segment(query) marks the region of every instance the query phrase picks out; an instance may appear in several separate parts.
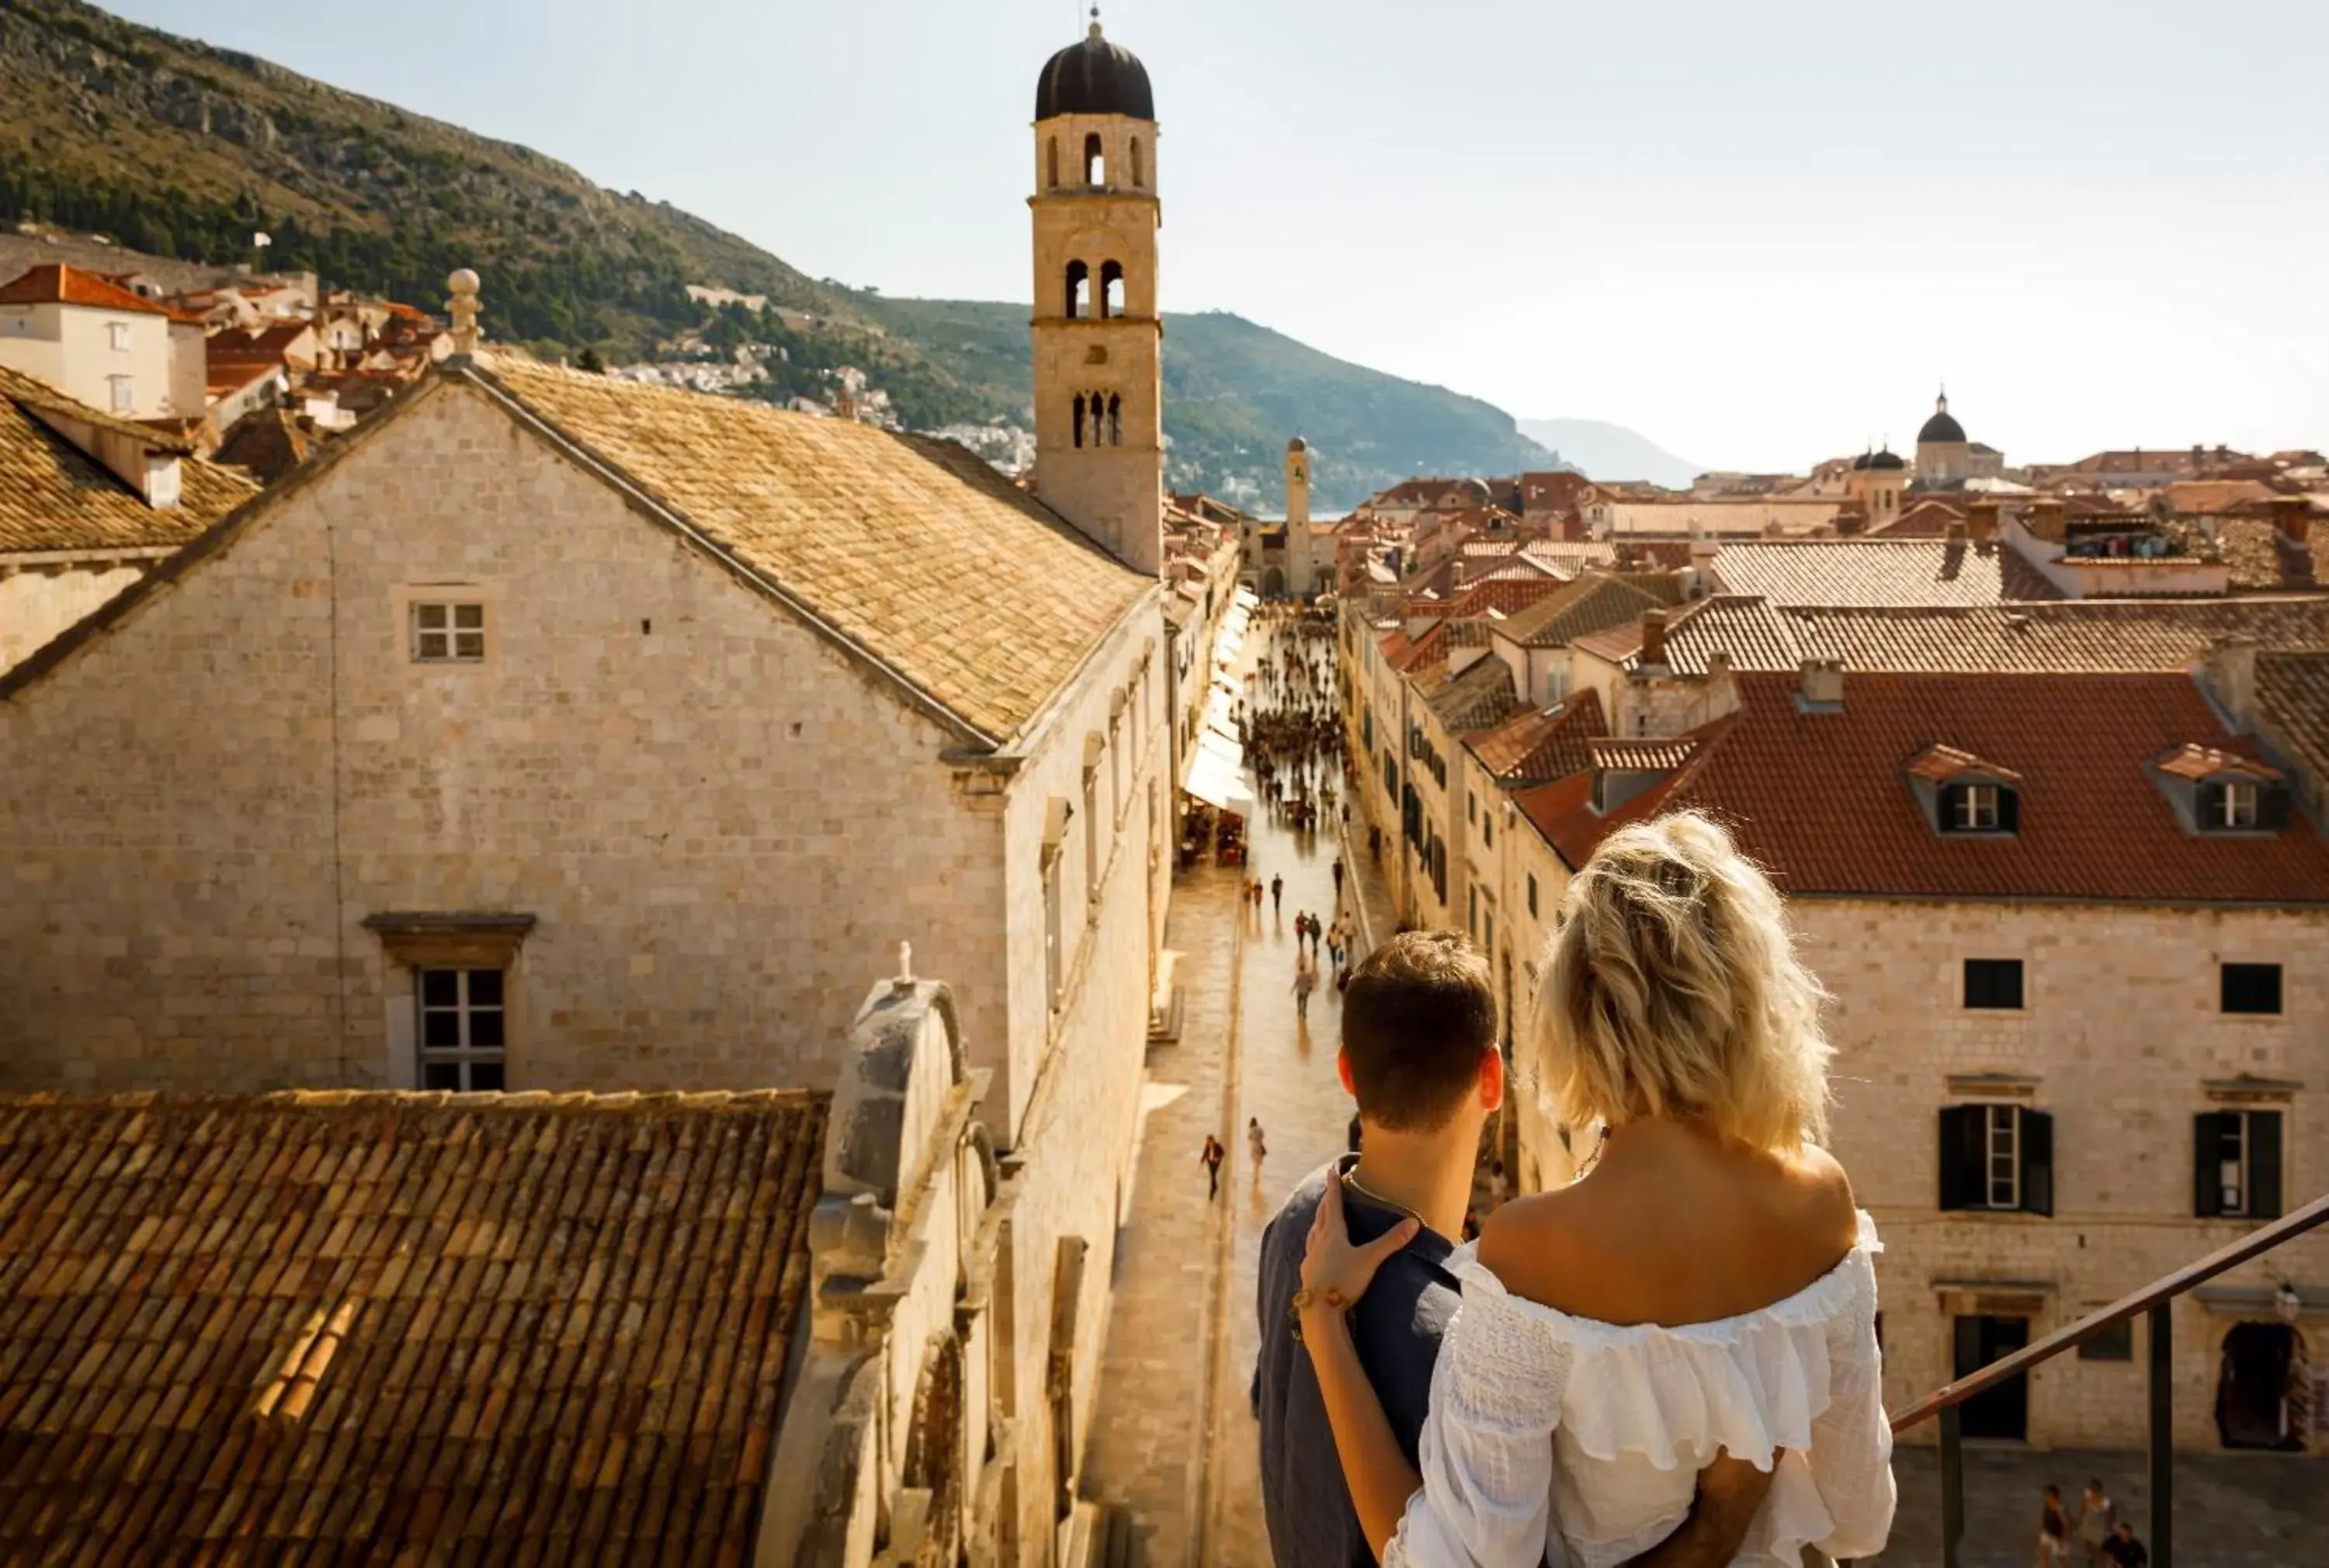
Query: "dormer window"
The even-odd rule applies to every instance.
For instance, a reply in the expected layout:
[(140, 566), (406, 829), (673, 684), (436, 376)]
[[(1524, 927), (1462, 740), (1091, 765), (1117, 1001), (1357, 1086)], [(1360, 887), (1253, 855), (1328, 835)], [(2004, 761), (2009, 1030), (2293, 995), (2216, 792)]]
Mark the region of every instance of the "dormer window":
[(2019, 831), (2020, 775), (1953, 746), (1935, 745), (1911, 761), (1908, 769), (1911, 787), (1935, 831), (1947, 835), (2009, 835)]
[(2289, 794), (2279, 771), (2255, 758), (2192, 743), (2155, 760), (2154, 778), (2188, 831), (2197, 834), (2275, 832), (2289, 825)]

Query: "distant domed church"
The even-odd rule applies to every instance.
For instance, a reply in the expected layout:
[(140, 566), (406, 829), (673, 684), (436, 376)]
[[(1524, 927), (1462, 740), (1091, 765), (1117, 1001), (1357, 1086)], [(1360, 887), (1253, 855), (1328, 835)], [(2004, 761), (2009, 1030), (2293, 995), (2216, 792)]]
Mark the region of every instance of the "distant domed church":
[(1914, 484), (1909, 488), (1919, 492), (1962, 489), (1968, 480), (1996, 479), (2003, 475), (2004, 455), (1995, 448), (1970, 441), (1961, 423), (1950, 412), (1945, 390), (1937, 397), (1935, 411), (1919, 430), (1917, 439)]

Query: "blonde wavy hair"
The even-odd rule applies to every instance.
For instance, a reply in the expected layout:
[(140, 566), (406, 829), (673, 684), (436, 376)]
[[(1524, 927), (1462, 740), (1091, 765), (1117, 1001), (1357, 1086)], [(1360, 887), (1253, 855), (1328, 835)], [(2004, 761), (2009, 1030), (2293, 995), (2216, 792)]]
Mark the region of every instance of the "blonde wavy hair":
[(1532, 1028), (1541, 1083), (1571, 1127), (1659, 1117), (1698, 1120), (1721, 1135), (1768, 1151), (1793, 1151), (1826, 1137), (1829, 1047), (1819, 1027), (1824, 989), (1796, 957), (1781, 897), (1760, 869), (1740, 854), (1724, 826), (1696, 812), (1680, 812), (1623, 829), (1607, 839), (1570, 884), (1550, 941)]

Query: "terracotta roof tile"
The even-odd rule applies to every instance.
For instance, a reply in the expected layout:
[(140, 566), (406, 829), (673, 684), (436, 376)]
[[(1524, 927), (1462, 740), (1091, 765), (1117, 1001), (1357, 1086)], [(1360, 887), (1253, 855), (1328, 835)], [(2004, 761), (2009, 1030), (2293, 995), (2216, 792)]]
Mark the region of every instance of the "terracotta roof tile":
[(53, 263), (35, 266), (0, 286), (0, 305), (62, 304), (137, 314), (171, 316), (175, 314), (156, 303), (146, 299), (96, 273), (65, 265)]
[(1419, 694), (1449, 729), (1458, 734), (1491, 728), (1507, 720), (1521, 706), (1513, 689), (1511, 670), (1499, 659), (1485, 657), (1442, 682), (1419, 682)]
[(1588, 635), (1637, 619), (1645, 611), (1677, 603), (1682, 585), (1666, 574), (1594, 574), (1580, 577), (1511, 618), (1500, 629), (1500, 634), (1524, 647), (1561, 647)]
[(1151, 583), (1108, 556), (965, 448), (936, 439), (894, 435), (867, 425), (785, 411), (759, 402), (621, 381), (544, 366), (496, 361), (484, 376), (587, 448), (989, 737), (1004, 740), (1033, 719)]
[(35, 416), (40, 408), (139, 439), (148, 446), (170, 451), (184, 443), (86, 408), (28, 377), (0, 367), (0, 553), (175, 548), (190, 541), (257, 492), (242, 474), (189, 456), (180, 456), (181, 499), (175, 506), (155, 508), (113, 474)]
[[(1851, 671), (1918, 672), (2131, 672), (2183, 671), (2222, 637), (2250, 635), (2269, 648), (2329, 650), (2329, 597), (2200, 600), (2091, 600), (2037, 602), (1979, 606), (1777, 606), (1757, 596), (1717, 595), (1669, 613), (1666, 662), (1677, 675), (1702, 676), (1713, 652), (1726, 652), (1737, 671), (1793, 671), (1807, 658), (1833, 659)], [(1636, 622), (1579, 641), (1585, 650), (1631, 669), (1637, 660), (1641, 629)]]
[[(2049, 675), (1850, 675), (1841, 712), (1798, 712), (1791, 676), (1750, 673), (1740, 678), (1742, 709), (1678, 778), (1666, 803), (1705, 809), (1735, 823), (1742, 850), (1769, 869), (1787, 893), (1916, 897), (2305, 904), (2329, 903), (2329, 847), (2303, 816), (2279, 833), (2222, 835), (2185, 833), (2152, 775), (2160, 754), (2190, 743), (2242, 755), (2251, 744), (2231, 734), (2187, 674)], [(2022, 775), (2018, 832), (1963, 839), (1935, 832), (1908, 781), (1907, 765), (1938, 744), (1953, 746)]]
[(1557, 780), (1590, 765), (1587, 742), (1607, 732), (1598, 690), (1588, 686), (1555, 708), (1523, 712), (1467, 743), (1490, 775), (1509, 788)]
[(66, 1562), (363, 1560), (656, 1563), (741, 1559), (758, 1528), (788, 1353), (809, 1275), (806, 1225), (819, 1189), (825, 1098), (793, 1091), (759, 1094), (589, 1096), (297, 1093), (256, 1097), (0, 1098), (0, 1558)]
[(2021, 775), (2012, 770), (1986, 762), (1973, 754), (1954, 746), (1936, 744), (1911, 761), (1906, 769), (1909, 775), (1938, 784), (1969, 772), (1980, 773), (2001, 783), (2020, 784)]
[(1714, 560), (1713, 572), (1730, 592), (1761, 596), (1779, 606), (1977, 606), (2013, 600), (2060, 598), (2060, 595), (2009, 547), (1927, 540), (1926, 538), (1726, 542)]
[(2155, 759), (2153, 765), (2163, 774), (2195, 782), (2236, 770), (2271, 782), (2280, 782), (2284, 776), (2276, 769), (2252, 757), (2192, 743), (2186, 743)]
[(2287, 536), (2275, 520), (2268, 517), (2226, 517), (2214, 521), (2217, 542), (2234, 590), (2255, 592), (2290, 588), (2309, 589), (2329, 587), (2329, 518), (2321, 518), (2302, 543)]
[(1669, 772), (1684, 766), (1697, 752), (1697, 741), (1688, 737), (1609, 737), (1592, 739), (1587, 746), (1590, 765), (1599, 768), (1637, 772)]

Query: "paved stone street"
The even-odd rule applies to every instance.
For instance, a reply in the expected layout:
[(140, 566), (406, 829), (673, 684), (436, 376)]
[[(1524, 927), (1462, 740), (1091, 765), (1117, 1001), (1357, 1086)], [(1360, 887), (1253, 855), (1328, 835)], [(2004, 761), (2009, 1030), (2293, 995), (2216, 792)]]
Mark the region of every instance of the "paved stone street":
[[(1328, 978), (1313, 998), (1306, 1024), (1296, 1018), (1294, 915), (1306, 909), (1333, 919), (1338, 835), (1325, 829), (1306, 838), (1271, 822), (1264, 809), (1250, 824), (1251, 875), (1285, 878), (1284, 900), (1254, 917), (1236, 905), (1241, 870), (1200, 867), (1179, 884), (1167, 932), (1186, 1009), (1180, 1040), (1151, 1047), (1138, 1175), (1120, 1248), (1115, 1301), (1086, 1469), (1086, 1493), (1131, 1508), (1142, 1562), (1150, 1568), (1265, 1566), (1269, 1560), (1259, 1496), (1256, 1429), (1247, 1395), (1258, 1337), (1253, 1301), (1259, 1236), (1269, 1216), (1299, 1178), (1344, 1149), (1353, 1106), (1334, 1075), (1340, 1000)], [(1209, 1131), (1230, 1149), (1220, 1202), (1210, 1201), (1198, 1155)], [(1269, 1153), (1262, 1169), (1254, 1170), (1245, 1131), (1248, 1117), (1259, 1118)], [(1273, 645), (1274, 636), (1256, 635), (1256, 653)]]

